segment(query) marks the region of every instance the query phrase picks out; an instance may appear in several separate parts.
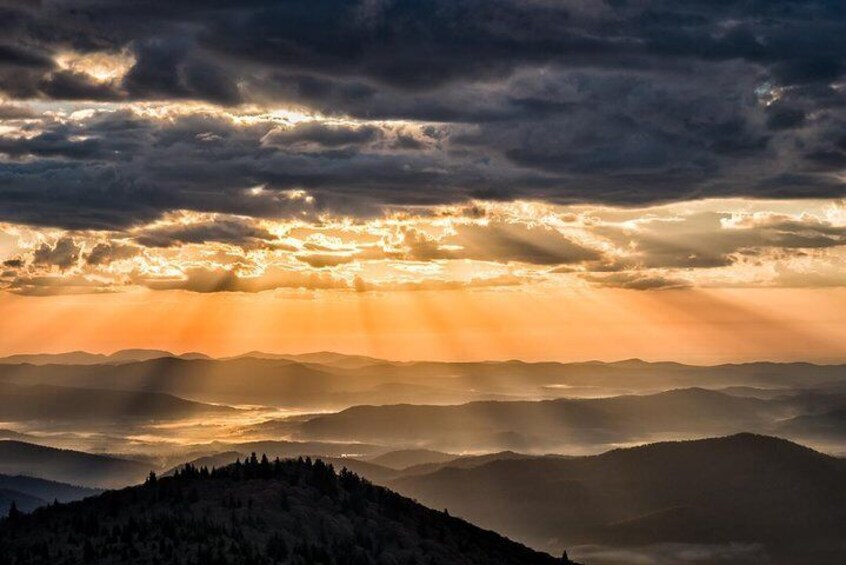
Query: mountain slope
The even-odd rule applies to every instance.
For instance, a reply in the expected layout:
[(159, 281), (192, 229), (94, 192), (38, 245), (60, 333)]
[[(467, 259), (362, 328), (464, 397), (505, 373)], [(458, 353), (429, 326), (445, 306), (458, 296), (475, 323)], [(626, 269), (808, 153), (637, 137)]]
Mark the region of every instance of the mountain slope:
[(26, 434), (7, 429), (0, 428), (0, 440), (9, 440), (28, 441), (33, 439), (33, 437)]
[(147, 420), (181, 418), (205, 414), (216, 414), (234, 412), (233, 408), (200, 403), (156, 392), (110, 390), (44, 385), (25, 386), (0, 382), (0, 413), (6, 421), (45, 420), (70, 420), (74, 421), (143, 419)]
[(415, 466), (427, 464), (436, 464), (445, 463), (457, 459), (459, 456), (452, 454), (430, 450), (420, 449), (406, 449), (388, 452), (368, 459), (369, 462), (393, 469), (400, 470)]
[(139, 482), (151, 471), (148, 465), (133, 461), (69, 450), (59, 449), (15, 441), (0, 441), (0, 473), (11, 475), (25, 475), (89, 487), (119, 487)]
[(13, 503), (19, 512), (30, 512), (37, 508), (48, 504), (47, 500), (29, 494), (14, 490), (0, 487), (0, 511), (5, 517), (9, 512)]
[(682, 442), (671, 442), (613, 451), (597, 456), (566, 459), (548, 458), (502, 460), (469, 469), (445, 468), (430, 474), (404, 477), (388, 483), (391, 487), (432, 507), (446, 507), (458, 515), (532, 545), (552, 549), (565, 545), (573, 547), (575, 556), (588, 559), (577, 551), (578, 545), (638, 547), (669, 543), (726, 544), (739, 543), (762, 544), (773, 563), (846, 563), (846, 463), (781, 439), (742, 434), (723, 438)]
[(69, 502), (98, 494), (103, 491), (94, 489), (22, 475), (0, 475), (0, 488), (14, 490), (49, 501)]
[(129, 362), (118, 365), (0, 365), (0, 382), (30, 385), (38, 384), (82, 388), (164, 393), (194, 400), (232, 404), (273, 404), (281, 406), (296, 406), (309, 403), (328, 402), (323, 397), (349, 385), (343, 378), (300, 363), (284, 360), (270, 360), (246, 358), (223, 361), (203, 359), (184, 359), (169, 357), (137, 362)]
[(381, 487), (376, 487), (347, 471), (338, 475), (322, 462), (253, 460), (210, 473), (190, 466), (176, 476), (152, 480), (143, 485), (65, 505), (42, 508), (31, 515), (15, 516), (0, 523), (0, 565), (24, 565), (48, 562), (97, 564), (118, 563), (178, 563), (227, 564), (316, 563), (357, 564), (396, 563), (553, 565), (567, 562), (532, 550), (440, 512), (422, 506)]
[(819, 438), (841, 440), (846, 439), (846, 407), (820, 413), (801, 415), (785, 421), (778, 428), (779, 432), (787, 435), (804, 438)]
[(782, 405), (753, 398), (744, 398), (694, 387), (651, 395), (588, 399), (566, 399), (542, 401), (500, 402), (478, 402), (449, 406), (416, 405), (356, 406), (338, 413), (321, 415), (299, 423), (294, 428), (301, 438), (342, 441), (365, 441), (424, 446), (447, 451), (482, 450), (496, 451), (509, 450), (528, 452), (567, 452), (572, 445), (591, 445), (650, 439), (651, 434), (713, 435), (764, 429), (784, 410)]

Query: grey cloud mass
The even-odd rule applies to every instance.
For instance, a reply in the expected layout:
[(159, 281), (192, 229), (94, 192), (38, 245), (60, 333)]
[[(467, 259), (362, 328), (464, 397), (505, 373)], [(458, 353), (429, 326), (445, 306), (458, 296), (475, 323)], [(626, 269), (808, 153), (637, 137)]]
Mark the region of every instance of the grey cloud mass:
[(72, 238), (66, 237), (59, 239), (52, 247), (49, 243), (44, 243), (33, 252), (33, 262), (39, 265), (52, 266), (54, 265), (63, 270), (68, 268), (76, 264), (80, 256), (81, 248)]
[(276, 238), (265, 229), (251, 224), (245, 221), (230, 219), (220, 219), (215, 221), (185, 225), (169, 226), (156, 229), (148, 229), (136, 237), (137, 242), (147, 247), (168, 247), (181, 244), (217, 242), (247, 247), (258, 245)]
[[(266, 0), (189, 2), (185, 0), (47, 0), (32, 3), (0, 1), (0, 122), (15, 132), (0, 134), (0, 220), (77, 229), (110, 229), (138, 225), (175, 209), (277, 217), (327, 212), (361, 216), (379, 214), (387, 207), (455, 203), (475, 199), (532, 199), (558, 203), (644, 204), (723, 196), (782, 198), (843, 196), (846, 161), (846, 4), (826, 0), (628, 1), (424, 0), (416, 1)], [(124, 109), (133, 102), (166, 103), (205, 102), (236, 113), (248, 107), (284, 108), (293, 106), (318, 113), (314, 121), (293, 125), (257, 120), (245, 125), (201, 114), (162, 121)], [(27, 113), (30, 104), (59, 106), (86, 102), (111, 110), (69, 120)], [(64, 62), (67, 52), (81, 58), (127, 58), (127, 68), (105, 78)], [(306, 190), (315, 200), (310, 204), (284, 197), (292, 190)], [(266, 187), (260, 195), (248, 191), (254, 186)]]

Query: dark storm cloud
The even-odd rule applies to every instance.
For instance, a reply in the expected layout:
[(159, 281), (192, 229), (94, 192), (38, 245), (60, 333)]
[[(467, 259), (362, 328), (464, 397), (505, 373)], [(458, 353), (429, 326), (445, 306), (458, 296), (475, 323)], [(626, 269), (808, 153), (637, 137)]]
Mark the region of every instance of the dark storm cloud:
[(12, 157), (32, 156), (41, 157), (62, 157), (70, 159), (92, 159), (98, 157), (101, 153), (101, 145), (98, 140), (90, 139), (76, 141), (72, 140), (60, 129), (49, 132), (45, 132), (30, 138), (18, 139), (0, 138), (0, 152)]
[(91, 250), (85, 258), (87, 265), (107, 265), (114, 261), (130, 259), (140, 254), (141, 250), (137, 247), (115, 243), (97, 243)]
[(50, 69), (53, 65), (52, 59), (48, 56), (42, 53), (30, 51), (14, 46), (0, 44), (0, 65), (5, 69), (15, 69), (19, 68), (30, 69)]
[(274, 146), (286, 146), (304, 144), (314, 144), (319, 146), (332, 148), (364, 144), (375, 140), (380, 134), (380, 129), (370, 126), (349, 126), (329, 125), (318, 123), (304, 123), (290, 128), (280, 128), (270, 131), (262, 140), (264, 144)]
[(38, 265), (50, 266), (54, 265), (63, 270), (74, 266), (77, 262), (80, 256), (81, 248), (72, 238), (66, 237), (59, 239), (53, 246), (45, 242), (33, 252), (33, 262)]
[(134, 43), (135, 63), (124, 79), (123, 85), (132, 97), (151, 99), (201, 99), (223, 104), (237, 104), (241, 99), (237, 86), (223, 69), (214, 63), (192, 58), (191, 54), (192, 46), (184, 39), (164, 39), (155, 38)]
[[(328, 152), (301, 152), (295, 146), (300, 142), (267, 144), (261, 141), (278, 127), (273, 123), (237, 127), (223, 118), (189, 117), (165, 121), (134, 118), (120, 112), (101, 115), (71, 126), (61, 122), (48, 125), (43, 132), (31, 138), (0, 137), (0, 152), (13, 160), (0, 163), (0, 199), (9, 206), (0, 206), (0, 219), (73, 228), (117, 228), (156, 218), (163, 210), (184, 209), (266, 217), (298, 215), (326, 210), (360, 214), (378, 213), (382, 205), (435, 204), (466, 199), (485, 190), (498, 187), (505, 195), (509, 186), (532, 184), (534, 175), (506, 169), (487, 170), (463, 159), (447, 165), (442, 154), (372, 151), (347, 152), (342, 159)], [(316, 203), (290, 197), (287, 191), (305, 189), (314, 195)], [(362, 139), (361, 133), (344, 134), (344, 140)], [(311, 132), (311, 139), (328, 139)], [(259, 185), (265, 189), (258, 192), (249, 190)]]
[(186, 225), (180, 225), (148, 230), (136, 238), (138, 243), (147, 247), (168, 247), (181, 244), (192, 243), (200, 244), (210, 242), (218, 242), (247, 247), (255, 246), (276, 238), (265, 229), (244, 221), (226, 219)]
[(97, 82), (86, 74), (67, 71), (52, 72), (42, 80), (38, 85), (39, 90), (48, 97), (61, 100), (82, 100), (113, 101), (122, 99), (124, 95), (111, 84)]
[[(50, 58), (43, 53), (65, 47), (85, 52), (133, 47), (138, 60), (127, 82), (163, 93), (184, 93), (174, 69), (195, 57), (208, 57), (210, 67), (248, 72), (256, 68), (300, 73), (318, 77), (345, 77), (415, 91), (468, 80), (499, 79), (519, 66), (551, 63), (569, 66), (609, 68), (667, 68), (687, 59), (719, 62), (742, 59), (762, 64), (780, 83), (801, 84), (830, 81), (842, 75), (842, 54), (846, 42), (841, 30), (845, 9), (837, 2), (756, 1), (742, 0), (723, 2), (654, 0), (649, 2), (559, 2), (503, 0), (421, 0), (416, 2), (383, 0), (208, 1), (200, 4), (186, 0), (150, 0), (128, 4), (117, 0), (45, 2), (34, 8), (4, 1), (9, 38), (18, 41), (0, 49), (1, 60), (30, 67), (50, 67)], [(196, 94), (218, 98), (218, 88), (198, 88)]]
[[(68, 227), (115, 227), (148, 220), (176, 208), (265, 216), (301, 213), (301, 205), (283, 199), (281, 191), (305, 189), (315, 195), (315, 209), (351, 214), (378, 213), (383, 206), (448, 203), (480, 198), (635, 204), (720, 196), (785, 197), (842, 196), (846, 191), (840, 175), (846, 167), (843, 141), (836, 134), (846, 115), (846, 95), (840, 85), (846, 72), (846, 9), (842, 2), (781, 0), (673, 1), (378, 0), (186, 1), (55, 0), (36, 3), (0, 1), (0, 92), (9, 99), (204, 101), (232, 108), (244, 103), (283, 107), (295, 103), (331, 116), (351, 116), (362, 123), (343, 127), (314, 123), (276, 130), (272, 125), (237, 127), (202, 119), (157, 123), (117, 115), (74, 125), (49, 125), (29, 136), (0, 139), (0, 218)], [(105, 82), (57, 63), (64, 53), (132, 56), (131, 67), (124, 75)], [(429, 121), (427, 135), (395, 135), (376, 148), (385, 132), (376, 120)], [(244, 189), (266, 184), (268, 193), (256, 197)]]

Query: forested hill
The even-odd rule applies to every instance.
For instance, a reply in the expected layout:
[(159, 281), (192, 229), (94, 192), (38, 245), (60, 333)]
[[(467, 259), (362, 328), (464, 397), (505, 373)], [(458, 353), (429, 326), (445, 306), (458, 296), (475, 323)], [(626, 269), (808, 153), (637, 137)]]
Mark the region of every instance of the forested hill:
[(528, 548), (442, 512), (428, 508), (344, 470), (339, 473), (321, 461), (256, 459), (255, 455), (245, 462), (214, 470), (187, 466), (171, 477), (151, 478), (143, 485), (110, 492), (78, 502), (48, 506), (26, 515), (13, 511), (0, 524), (0, 565), (122, 564), (247, 565), (279, 564), (483, 564), (560, 565), (568, 562)]

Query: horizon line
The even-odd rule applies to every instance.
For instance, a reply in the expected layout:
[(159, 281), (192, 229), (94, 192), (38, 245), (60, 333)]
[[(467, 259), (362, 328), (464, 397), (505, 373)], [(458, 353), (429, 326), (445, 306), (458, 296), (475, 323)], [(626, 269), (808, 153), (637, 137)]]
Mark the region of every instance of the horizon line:
[(166, 358), (180, 359), (190, 355), (200, 355), (212, 361), (224, 361), (251, 357), (256, 358), (260, 355), (284, 357), (300, 357), (312, 355), (335, 355), (347, 357), (361, 357), (388, 363), (403, 364), (428, 363), (471, 364), (497, 363), (545, 364), (575, 365), (582, 364), (601, 364), (610, 365), (635, 362), (653, 365), (662, 364), (674, 364), (695, 367), (737, 366), (759, 364), (770, 364), (779, 365), (802, 364), (824, 367), (846, 365), (846, 358), (831, 358), (780, 360), (760, 358), (702, 363), (672, 359), (647, 359), (640, 357), (629, 357), (606, 360), (595, 358), (565, 360), (555, 359), (522, 359), (513, 357), (507, 358), (455, 359), (392, 359), (361, 353), (349, 353), (325, 349), (299, 352), (280, 352), (261, 350), (251, 350), (229, 355), (214, 355), (196, 350), (188, 350), (181, 352), (164, 349), (141, 347), (128, 347), (114, 350), (110, 352), (98, 352), (81, 349), (52, 352), (19, 352), (0, 355), (0, 362), (14, 357), (57, 356), (80, 354), (110, 358), (119, 354), (133, 351), (163, 353), (159, 358), (132, 360), (126, 362), (143, 362)]

